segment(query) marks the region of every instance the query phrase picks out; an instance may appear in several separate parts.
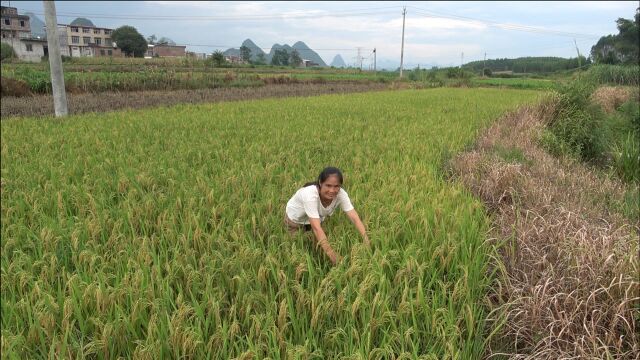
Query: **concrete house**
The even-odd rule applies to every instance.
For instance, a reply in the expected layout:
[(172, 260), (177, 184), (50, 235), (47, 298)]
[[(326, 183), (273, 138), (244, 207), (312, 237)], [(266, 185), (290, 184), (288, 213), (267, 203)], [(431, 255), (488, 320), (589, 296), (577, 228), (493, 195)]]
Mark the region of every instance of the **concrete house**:
[(39, 62), (45, 54), (44, 48), (46, 44), (46, 40), (32, 35), (30, 27), (30, 21), (28, 16), (24, 15), (19, 15), (16, 8), (2, 6), (0, 10), (1, 18), (1, 24), (0, 28), (1, 36), (0, 41), (10, 45), (14, 50), (18, 58), (25, 61), (34, 62)]
[(121, 51), (115, 47), (111, 38), (112, 29), (107, 28), (97, 27), (89, 20), (85, 18), (77, 18), (68, 25), (64, 25), (66, 30), (66, 43), (69, 49), (69, 55), (72, 57), (94, 57), (113, 56), (118, 57), (122, 56)]

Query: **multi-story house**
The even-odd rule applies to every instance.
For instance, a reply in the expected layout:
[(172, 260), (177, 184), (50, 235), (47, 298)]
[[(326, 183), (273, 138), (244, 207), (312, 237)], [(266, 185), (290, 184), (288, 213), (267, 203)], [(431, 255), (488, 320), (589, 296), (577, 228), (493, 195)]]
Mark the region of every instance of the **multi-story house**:
[(115, 47), (111, 38), (112, 29), (97, 27), (89, 20), (84, 18), (78, 18), (66, 26), (67, 37), (66, 42), (68, 44), (70, 56), (75, 57), (87, 57), (118, 56), (122, 56), (121, 51)]
[(29, 17), (25, 15), (18, 15), (17, 8), (1, 6), (0, 10), (1, 20), (0, 28), (1, 36), (0, 41), (10, 45), (18, 57), (22, 60), (34, 62), (39, 62), (45, 54), (46, 40), (32, 35), (30, 25)]

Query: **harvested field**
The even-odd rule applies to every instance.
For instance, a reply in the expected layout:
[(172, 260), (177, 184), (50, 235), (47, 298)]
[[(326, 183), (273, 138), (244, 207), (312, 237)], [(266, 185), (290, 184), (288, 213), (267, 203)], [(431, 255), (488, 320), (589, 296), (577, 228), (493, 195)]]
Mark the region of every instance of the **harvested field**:
[[(166, 91), (108, 92), (96, 94), (87, 93), (83, 94), (67, 94), (70, 114), (78, 114), (90, 112), (104, 112), (130, 108), (134, 109), (158, 106), (168, 106), (183, 103), (200, 103), (286, 97), (300, 97), (336, 93), (350, 93), (385, 90), (390, 85), (376, 82), (331, 82), (333, 83), (315, 84), (306, 83), (296, 84), (276, 84), (259, 87), (206, 89)], [(24, 97), (2, 97), (1, 119), (19, 116), (42, 116), (54, 114), (52, 95), (36, 95)]]
[(502, 118), (481, 137), (474, 149), (457, 157), (451, 162), (454, 173), (481, 199), (493, 214), (493, 235), (502, 246), (500, 271), (506, 274), (493, 289), (496, 309), (493, 318), (495, 328), (504, 323), (488, 350), (489, 355), (521, 359), (557, 359), (561, 358), (606, 359), (639, 359), (640, 345), (637, 331), (640, 306), (638, 272), (638, 244), (639, 222), (629, 223), (628, 219), (612, 210), (623, 200), (624, 194), (630, 192), (637, 197), (637, 185), (626, 185), (615, 179), (607, 178), (572, 160), (555, 158), (538, 146), (536, 139), (555, 105), (551, 102), (538, 108), (526, 108)]

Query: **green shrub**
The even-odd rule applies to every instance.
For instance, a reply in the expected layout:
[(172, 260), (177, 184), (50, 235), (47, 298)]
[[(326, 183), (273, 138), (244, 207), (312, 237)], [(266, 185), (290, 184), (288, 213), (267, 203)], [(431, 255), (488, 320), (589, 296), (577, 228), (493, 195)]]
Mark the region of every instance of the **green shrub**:
[(606, 149), (606, 144), (604, 140), (608, 137), (603, 134), (605, 130), (602, 124), (602, 116), (597, 113), (597, 108), (590, 106), (588, 109), (582, 109), (576, 108), (566, 112), (556, 119), (551, 127), (551, 131), (572, 149), (572, 153), (576, 155), (583, 160), (592, 162), (600, 160)]
[[(592, 103), (591, 96), (594, 90), (605, 78), (600, 78), (590, 75), (561, 86), (559, 90), (559, 101), (553, 118), (539, 140), (544, 147), (552, 154), (558, 156), (569, 156), (610, 168), (623, 180), (632, 182), (640, 180), (640, 113), (638, 97), (634, 96), (619, 107), (615, 113), (606, 115), (600, 106)], [(601, 68), (611, 70), (611, 65)]]
[(468, 72), (463, 69), (455, 67), (452, 67), (447, 69), (446, 73), (446, 77), (449, 78), (458, 78), (467, 79), (472, 77), (472, 73)]
[(16, 58), (16, 54), (12, 46), (8, 44), (4, 43), (0, 43), (0, 60), (4, 61), (6, 59)]
[(576, 154), (574, 149), (568, 145), (565, 141), (549, 129), (546, 129), (542, 131), (539, 141), (540, 145), (544, 148), (551, 154), (557, 157), (561, 157), (566, 156), (577, 158), (579, 154)]
[(618, 174), (623, 180), (631, 182), (634, 181), (640, 181), (640, 141), (634, 133), (629, 132), (624, 140), (618, 145), (614, 146), (613, 157), (613, 162), (614, 168)]
[(576, 157), (588, 162), (597, 162), (604, 157), (606, 150), (607, 129), (603, 124), (605, 116), (600, 107), (591, 104), (590, 97), (596, 86), (593, 82), (586, 80), (577, 80), (561, 86), (559, 92), (559, 103), (553, 119), (549, 124), (548, 129), (554, 136), (547, 135), (542, 142), (550, 152), (556, 155), (563, 154)]
[(624, 116), (630, 123), (633, 130), (640, 136), (640, 108), (639, 104), (637, 100), (632, 99), (624, 103), (619, 109), (622, 116)]

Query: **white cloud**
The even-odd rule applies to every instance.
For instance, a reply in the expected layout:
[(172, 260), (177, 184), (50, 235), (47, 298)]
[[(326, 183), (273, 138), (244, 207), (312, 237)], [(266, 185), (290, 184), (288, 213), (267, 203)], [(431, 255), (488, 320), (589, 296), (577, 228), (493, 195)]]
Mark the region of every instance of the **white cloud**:
[(570, 1), (571, 2), (551, 2), (547, 4), (552, 7), (560, 7), (564, 9), (570, 9), (595, 10), (616, 11), (629, 9), (631, 7), (638, 7), (638, 1), (578, 1), (574, 2)]
[[(190, 10), (197, 11), (200, 16), (226, 16), (236, 16), (240, 15), (244, 16), (251, 15), (258, 15), (265, 12), (268, 8), (266, 2), (228, 2), (206, 1), (145, 1), (145, 3), (152, 5), (158, 5), (168, 7), (173, 7), (189, 11)], [(202, 13), (202, 11), (215, 11), (215, 13)]]
[[(418, 63), (460, 63), (460, 53), (464, 51), (466, 59), (481, 58), (484, 51), (500, 56), (512, 55), (517, 56), (556, 54), (575, 57), (575, 47), (570, 46), (574, 36), (558, 36), (547, 33), (515, 31), (507, 26), (491, 25), (478, 21), (423, 16), (418, 9), (523, 26), (600, 36), (616, 32), (615, 21), (618, 17), (632, 18), (637, 2), (628, 1), (600, 2), (424, 2), (407, 2), (405, 62)], [(251, 2), (147, 1), (145, 7), (150, 16), (159, 12), (187, 16), (230, 17), (229, 21), (197, 21), (192, 24), (175, 22), (180, 26), (169, 26), (162, 35), (193, 42), (194, 37), (202, 38), (201, 43), (240, 45), (242, 40), (249, 38), (262, 47), (269, 47), (275, 43), (292, 45), (294, 41), (303, 41), (313, 49), (354, 49), (345, 51), (317, 50), (325, 61), (330, 61), (336, 53), (341, 53), (347, 62), (355, 56), (357, 47), (378, 49), (379, 61), (381, 56), (399, 60), (402, 25), (402, 17), (398, 9), (377, 10), (383, 13), (363, 16), (343, 16), (356, 12), (355, 8), (378, 8), (389, 5), (401, 7), (400, 3), (379, 3), (295, 2), (291, 3), (255, 1)], [(586, 52), (591, 44), (589, 39), (582, 41), (577, 37), (581, 51)], [(195, 28), (201, 35), (194, 35)]]

